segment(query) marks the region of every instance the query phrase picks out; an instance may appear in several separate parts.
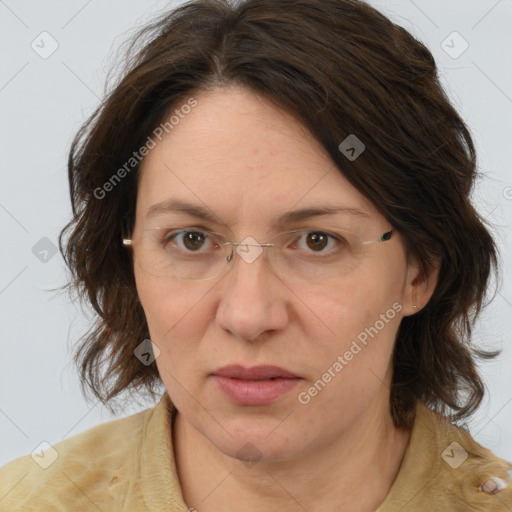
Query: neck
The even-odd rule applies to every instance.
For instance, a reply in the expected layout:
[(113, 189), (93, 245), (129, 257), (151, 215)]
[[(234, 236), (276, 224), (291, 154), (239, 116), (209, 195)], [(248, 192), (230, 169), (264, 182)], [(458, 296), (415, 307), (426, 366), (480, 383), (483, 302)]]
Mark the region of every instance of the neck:
[(379, 400), (380, 406), (371, 404), (357, 422), (333, 442), (307, 453), (296, 459), (269, 463), (262, 460), (253, 465), (228, 456), (220, 451), (177, 412), (173, 427), (173, 442), (177, 469), (184, 500), (189, 508), (198, 512), (230, 512), (242, 509), (246, 512), (258, 512), (272, 510), (290, 512), (315, 510), (315, 512), (374, 512), (384, 501), (397, 475), (410, 438), (410, 430), (395, 429), (386, 401)]

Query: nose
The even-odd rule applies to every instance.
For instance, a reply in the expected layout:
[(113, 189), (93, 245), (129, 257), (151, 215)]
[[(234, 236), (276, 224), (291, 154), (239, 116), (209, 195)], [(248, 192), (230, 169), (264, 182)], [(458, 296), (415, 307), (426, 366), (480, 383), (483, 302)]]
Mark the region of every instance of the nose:
[(220, 327), (238, 338), (251, 341), (261, 338), (265, 333), (282, 329), (287, 325), (289, 317), (285, 293), (287, 289), (279, 278), (267, 264), (266, 259), (265, 249), (252, 246), (239, 246), (233, 253), (230, 270), (221, 281), (221, 296), (216, 315), (217, 321)]

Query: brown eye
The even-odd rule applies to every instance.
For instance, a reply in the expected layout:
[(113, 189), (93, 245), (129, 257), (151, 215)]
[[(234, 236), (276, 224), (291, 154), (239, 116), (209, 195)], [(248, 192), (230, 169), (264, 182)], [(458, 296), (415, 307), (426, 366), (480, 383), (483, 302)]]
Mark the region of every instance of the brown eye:
[(183, 244), (188, 250), (192, 251), (196, 251), (204, 245), (206, 238), (205, 234), (200, 232), (188, 231), (183, 233)]
[(329, 241), (329, 237), (327, 234), (320, 232), (312, 232), (307, 234), (307, 238), (306, 240), (307, 246), (311, 249), (315, 251), (320, 251), (324, 249), (327, 245)]

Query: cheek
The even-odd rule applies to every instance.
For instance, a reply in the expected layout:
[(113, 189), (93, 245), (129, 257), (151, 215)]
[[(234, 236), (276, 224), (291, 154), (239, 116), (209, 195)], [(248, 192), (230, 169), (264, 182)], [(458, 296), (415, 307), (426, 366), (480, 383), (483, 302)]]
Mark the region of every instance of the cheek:
[(344, 281), (340, 286), (320, 289), (301, 298), (304, 303), (314, 314), (308, 313), (309, 322), (302, 324), (302, 329), (307, 332), (307, 338), (314, 341), (314, 360), (317, 372), (326, 372), (330, 369), (338, 375), (332, 368), (341, 355), (344, 378), (354, 377), (354, 371), (368, 373), (369, 368), (382, 378), (391, 359), (395, 339), (402, 317), (401, 291), (402, 287), (401, 279), (396, 277), (404, 274), (398, 260), (361, 271)]
[(150, 331), (156, 337), (163, 341), (166, 333), (176, 325), (193, 309), (194, 303), (190, 291), (179, 285), (172, 284), (149, 274), (139, 269), (135, 269), (135, 278), (138, 295), (146, 316)]
[(136, 284), (140, 301), (143, 307), (151, 339), (160, 348), (162, 360), (171, 363), (179, 358), (180, 362), (187, 358), (191, 358), (197, 342), (193, 341), (200, 339), (200, 333), (204, 328), (203, 323), (207, 323), (207, 316), (203, 313), (207, 290), (200, 291), (197, 287), (193, 288), (186, 285), (171, 285), (141, 272), (136, 274)]
[(302, 300), (321, 322), (325, 329), (326, 334), (341, 334), (354, 336), (364, 329), (373, 325), (384, 315), (388, 314), (386, 319), (391, 323), (395, 320), (397, 310), (401, 308), (402, 297), (400, 280), (393, 276), (399, 275), (390, 270), (379, 278), (380, 272), (372, 274), (366, 273), (352, 276), (339, 285), (311, 290), (307, 295), (298, 293)]
[(201, 307), (201, 303), (195, 294), (177, 287), (166, 285), (151, 277), (139, 275), (136, 279), (139, 297), (144, 310), (149, 330), (150, 338), (160, 351), (156, 361), (159, 374), (167, 390), (175, 403), (179, 403), (183, 407), (187, 399), (188, 394), (184, 390), (194, 393), (196, 383), (193, 377), (199, 374), (199, 362), (197, 358), (198, 343), (201, 338), (201, 331), (200, 318), (205, 318), (204, 315), (197, 314)]
[(389, 387), (390, 368), (396, 335), (401, 319), (401, 306), (399, 302), (392, 303), (381, 296), (370, 298), (362, 294), (367, 299), (360, 301), (352, 296), (352, 301), (347, 301), (338, 295), (327, 301), (323, 296), (322, 319), (332, 332), (327, 336), (318, 336), (308, 335), (309, 343), (308, 349), (310, 365), (309, 381), (299, 397), (300, 404), (309, 403), (315, 407), (315, 411), (324, 411), (327, 416), (337, 416), (340, 411), (345, 411), (346, 419), (361, 412), (385, 389)]

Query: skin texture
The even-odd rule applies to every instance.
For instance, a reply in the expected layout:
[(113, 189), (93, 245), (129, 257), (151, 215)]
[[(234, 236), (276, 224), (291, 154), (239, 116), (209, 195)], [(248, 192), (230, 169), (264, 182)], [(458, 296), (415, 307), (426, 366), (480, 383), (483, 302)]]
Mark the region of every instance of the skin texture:
[[(200, 512), (245, 511), (374, 511), (384, 500), (396, 476), (411, 434), (395, 428), (388, 409), (393, 346), (401, 318), (425, 307), (435, 287), (436, 276), (420, 279), (416, 263), (408, 261), (400, 235), (396, 231), (389, 242), (373, 245), (353, 271), (334, 282), (308, 285), (281, 280), (259, 258), (250, 264), (237, 257), (230, 272), (217, 280), (195, 283), (163, 280), (135, 265), (136, 284), (152, 339), (161, 351), (156, 363), (167, 390), (178, 411), (173, 431), (177, 467), (186, 504)], [(147, 229), (166, 222), (186, 226), (201, 226), (224, 234), (228, 240), (241, 242), (247, 235), (266, 243), (274, 232), (277, 216), (294, 209), (328, 204), (362, 209), (369, 217), (341, 214), (312, 218), (284, 229), (313, 228), (334, 232), (338, 226), (350, 226), (366, 233), (368, 240), (376, 239), (392, 227), (371, 203), (346, 180), (323, 149), (295, 119), (255, 93), (230, 85), (214, 92), (193, 94), (199, 104), (157, 144), (142, 163), (137, 203), (134, 239)], [(240, 406), (231, 402), (217, 387), (210, 373), (228, 364), (251, 366), (270, 364), (284, 368), (303, 378), (296, 388), (268, 406)], [(350, 347), (353, 340), (397, 303), (401, 309), (308, 404), (301, 404), (296, 396), (309, 389)], [(144, 217), (150, 206), (173, 197), (207, 208), (220, 220), (216, 224), (178, 213), (149, 220)], [(250, 442), (259, 460), (254, 464), (245, 463), (239, 451)]]

